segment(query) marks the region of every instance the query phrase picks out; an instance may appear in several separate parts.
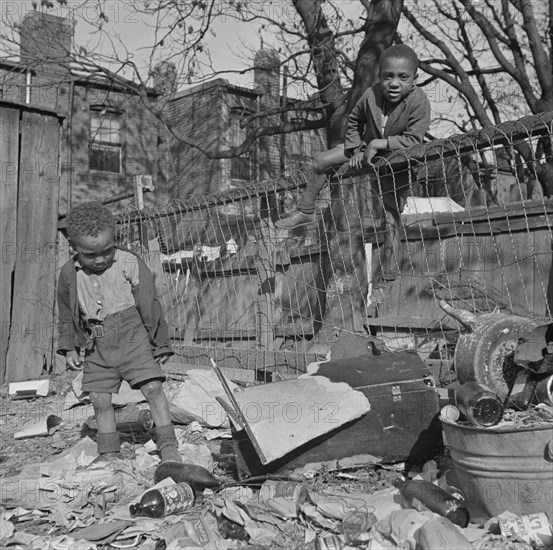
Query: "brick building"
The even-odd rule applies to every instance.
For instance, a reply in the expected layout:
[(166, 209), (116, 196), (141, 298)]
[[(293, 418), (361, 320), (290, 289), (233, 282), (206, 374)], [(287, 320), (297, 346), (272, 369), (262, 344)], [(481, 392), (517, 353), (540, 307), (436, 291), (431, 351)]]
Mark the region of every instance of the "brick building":
[[(64, 116), (61, 156), (60, 211), (65, 212), (68, 204), (93, 199), (103, 200), (118, 194), (133, 191), (132, 175), (151, 175), (155, 188), (153, 193), (145, 195), (146, 203), (162, 204), (168, 199), (165, 169), (167, 156), (159, 139), (158, 121), (148, 110), (137, 95), (129, 92), (132, 87), (98, 76), (77, 71), (71, 65), (69, 56), (72, 48), (73, 26), (67, 19), (34, 10), (24, 16), (20, 28), (20, 57), (18, 61), (0, 60), (0, 99), (54, 109)], [(158, 95), (154, 89), (147, 89), (148, 100), (155, 101)]]
[[(254, 59), (254, 82), (252, 87), (236, 86), (221, 78), (175, 93), (167, 103), (168, 113), (172, 124), (199, 144), (201, 148), (192, 147), (175, 139), (171, 139), (170, 193), (173, 198), (184, 197), (190, 194), (202, 194), (215, 192), (285, 174), (293, 174), (300, 170), (306, 170), (313, 152), (326, 148), (324, 131), (308, 131), (272, 136), (260, 136), (243, 155), (227, 158), (215, 158), (218, 152), (240, 146), (258, 124), (280, 124), (280, 114), (272, 114), (280, 109), (282, 100), (278, 58), (273, 50), (263, 49), (258, 51)], [(292, 120), (295, 114), (291, 112), (286, 115)], [(295, 100), (286, 99), (288, 106)]]
[[(287, 173), (292, 174), (306, 164), (312, 153), (325, 147), (323, 133), (309, 131), (277, 136), (260, 137), (241, 157), (217, 158), (219, 153), (241, 144), (249, 132), (259, 124), (280, 123), (279, 114), (263, 118), (257, 116), (280, 108), (282, 101), (278, 58), (273, 50), (260, 50), (255, 57), (254, 85), (250, 87), (234, 86), (222, 78), (182, 91), (175, 92), (175, 77), (167, 63), (154, 78), (154, 86), (146, 89), (147, 101), (143, 102), (137, 93), (130, 91), (138, 88), (131, 82), (76, 70), (70, 60), (74, 28), (70, 20), (39, 11), (26, 13), (21, 23), (19, 60), (0, 59), (0, 99), (51, 108), (64, 115), (61, 158), (60, 212), (65, 213), (68, 205), (91, 199), (103, 200), (133, 190), (132, 177), (140, 174), (151, 175), (156, 191), (145, 195), (145, 204), (162, 205), (172, 198), (182, 198), (192, 193), (203, 195)], [(175, 132), (169, 132), (143, 103), (161, 106)], [(201, 147), (192, 147), (175, 137), (181, 132)]]

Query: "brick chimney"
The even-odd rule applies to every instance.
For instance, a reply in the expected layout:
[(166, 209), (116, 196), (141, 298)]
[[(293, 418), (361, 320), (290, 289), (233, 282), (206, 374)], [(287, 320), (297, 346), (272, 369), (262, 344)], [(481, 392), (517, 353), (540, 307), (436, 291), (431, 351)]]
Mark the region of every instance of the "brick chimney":
[(74, 29), (74, 24), (68, 19), (38, 11), (33, 11), (26, 14), (20, 25), (20, 57), (22, 64), (27, 64), (34, 68), (49, 72), (67, 74), (67, 68), (62, 65), (67, 65), (70, 59)]
[[(260, 113), (266, 112), (277, 111), (280, 105), (280, 59), (278, 54), (273, 48), (262, 48), (254, 55), (254, 78), (255, 88), (260, 94), (258, 99)], [(280, 171), (280, 137), (267, 135), (259, 138), (258, 156), (259, 174), (261, 180), (276, 177)], [(279, 116), (269, 115), (260, 123), (268, 126), (280, 123)]]

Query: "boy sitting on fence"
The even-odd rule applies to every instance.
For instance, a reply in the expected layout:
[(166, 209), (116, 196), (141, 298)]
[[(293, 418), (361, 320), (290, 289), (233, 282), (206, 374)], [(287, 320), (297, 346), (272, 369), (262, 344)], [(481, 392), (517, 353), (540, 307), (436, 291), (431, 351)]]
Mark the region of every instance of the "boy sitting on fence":
[[(82, 390), (89, 393), (97, 421), (97, 450), (102, 460), (119, 457), (120, 444), (112, 401), (112, 394), (117, 393), (123, 380), (128, 381), (132, 388), (139, 388), (149, 403), (152, 417), (156, 427), (156, 442), (162, 461), (182, 462), (168, 405), (162, 386), (165, 376), (160, 366), (172, 354), (167, 327), (160, 304), (157, 300), (152, 273), (143, 261), (130, 252), (115, 246), (115, 219), (106, 207), (92, 201), (74, 208), (67, 217), (67, 233), (69, 241), (76, 254), (61, 269), (58, 282), (59, 332), (59, 353), (66, 355), (66, 366), (73, 370), (83, 370)], [(80, 359), (80, 350), (85, 352), (84, 362)]]
[[(371, 162), (378, 153), (408, 148), (422, 142), (430, 124), (430, 103), (424, 91), (416, 86), (419, 61), (417, 54), (408, 46), (398, 44), (390, 47), (383, 52), (379, 68), (379, 82), (367, 90), (357, 102), (348, 118), (345, 143), (315, 155), (313, 161), (313, 172), (299, 200), (297, 213), (287, 218), (276, 222), (277, 227), (288, 230), (315, 221), (315, 201), (325, 182), (324, 174), (329, 170), (348, 162), (350, 167), (358, 169)], [(400, 240), (399, 229), (400, 215), (404, 208), (409, 186), (409, 176), (407, 172), (380, 177), (380, 192), (384, 208), (385, 230), (380, 259), (381, 271), (379, 283), (394, 280), (399, 273), (398, 259)], [(372, 301), (382, 301), (383, 294), (373, 290)]]

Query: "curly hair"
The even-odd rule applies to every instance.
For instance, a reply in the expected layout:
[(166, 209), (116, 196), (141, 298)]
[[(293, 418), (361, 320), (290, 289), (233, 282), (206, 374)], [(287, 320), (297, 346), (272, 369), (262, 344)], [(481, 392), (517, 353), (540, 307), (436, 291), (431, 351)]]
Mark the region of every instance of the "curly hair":
[(413, 64), (415, 68), (415, 73), (419, 67), (419, 59), (416, 53), (413, 49), (408, 46), (404, 44), (395, 44), (386, 49), (382, 54), (380, 62), (381, 66), (385, 60), (392, 58), (401, 58), (409, 60)]
[(115, 230), (115, 218), (107, 207), (98, 202), (87, 202), (79, 205), (72, 209), (67, 216), (66, 227), (68, 237), (70, 242), (74, 243), (80, 236), (96, 236), (102, 231), (109, 229)]

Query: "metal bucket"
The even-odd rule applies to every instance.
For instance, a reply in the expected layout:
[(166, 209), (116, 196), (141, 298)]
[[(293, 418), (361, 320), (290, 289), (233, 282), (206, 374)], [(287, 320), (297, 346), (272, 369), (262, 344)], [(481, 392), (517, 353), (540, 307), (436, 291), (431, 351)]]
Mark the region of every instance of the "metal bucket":
[(553, 444), (553, 425), (546, 425), (535, 428), (518, 427), (505, 429), (501, 427), (483, 428), (457, 424), (441, 418), (443, 431), (451, 453), (459, 488), (465, 496), (467, 505), (473, 517), (484, 516), (494, 517), (507, 510), (518, 515), (545, 512), (553, 521), (553, 465), (550, 448)]

